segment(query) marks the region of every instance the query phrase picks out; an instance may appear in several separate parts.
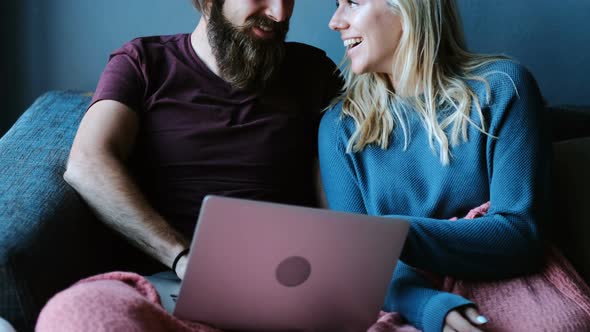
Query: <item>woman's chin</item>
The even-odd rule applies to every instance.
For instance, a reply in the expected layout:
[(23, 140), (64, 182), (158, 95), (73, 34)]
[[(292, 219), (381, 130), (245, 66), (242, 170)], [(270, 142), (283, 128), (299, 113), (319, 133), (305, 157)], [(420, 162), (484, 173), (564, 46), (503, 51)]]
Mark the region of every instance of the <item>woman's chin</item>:
[(350, 70), (356, 75), (360, 75), (372, 73), (378, 73), (378, 67), (374, 65), (374, 63), (366, 61), (360, 61), (356, 60), (358, 61), (351, 61), (350, 64)]
[(368, 72), (364, 66), (356, 65), (353, 63), (351, 66), (351, 70), (354, 74), (359, 75), (360, 75), (364, 74)]

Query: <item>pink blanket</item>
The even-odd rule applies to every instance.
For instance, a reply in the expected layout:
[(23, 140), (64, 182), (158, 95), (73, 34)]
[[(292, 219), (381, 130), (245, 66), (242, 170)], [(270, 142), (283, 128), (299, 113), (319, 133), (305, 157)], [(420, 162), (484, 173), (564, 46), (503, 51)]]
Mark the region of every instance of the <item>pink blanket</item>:
[[(128, 272), (111, 272), (82, 280), (66, 290), (53, 297), (47, 304), (42, 311), (37, 322), (36, 331), (46, 332), (101, 331), (141, 332), (158, 331), (198, 332), (222, 332), (202, 324), (180, 320), (169, 314), (162, 308), (159, 296), (154, 286), (143, 277), (137, 274)], [(377, 323), (371, 327), (370, 332), (420, 332), (412, 326), (403, 324), (403, 320), (398, 313), (381, 313)]]
[[(503, 281), (483, 282), (456, 280), (448, 277), (440, 281), (441, 289), (461, 295), (477, 303), (481, 312), (490, 320), (485, 327), (485, 331), (590, 331), (590, 289), (567, 261), (557, 250), (552, 248), (549, 253), (545, 269), (537, 274)], [(85, 279), (53, 297), (42, 311), (37, 323), (36, 330), (41, 332), (86, 331), (166, 331), (211, 332), (220, 331), (201, 324), (179, 320), (163, 310), (156, 288), (140, 275), (124, 272), (113, 272)], [(367, 332), (419, 332), (416, 328), (406, 323), (398, 313), (381, 313), (375, 323)], [(466, 218), (475, 218), (486, 213), (489, 206), (489, 202), (469, 212)]]

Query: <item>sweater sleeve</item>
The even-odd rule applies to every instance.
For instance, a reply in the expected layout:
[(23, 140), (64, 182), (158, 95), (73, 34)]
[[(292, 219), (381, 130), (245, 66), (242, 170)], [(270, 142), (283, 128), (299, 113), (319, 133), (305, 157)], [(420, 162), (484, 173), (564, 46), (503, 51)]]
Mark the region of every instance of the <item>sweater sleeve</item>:
[(395, 272), (387, 294), (383, 310), (393, 312), (400, 312), (411, 324), (424, 332), (439, 332), (443, 330), (445, 318), (449, 312), (463, 306), (475, 304), (464, 298), (458, 295), (433, 289), (431, 282), (411, 267), (399, 260), (396, 266)]
[(356, 172), (349, 157), (346, 153), (343, 138), (344, 126), (340, 117), (340, 108), (337, 106), (328, 111), (323, 117), (320, 123), (318, 142), (318, 148), (321, 177), (329, 208), (333, 210), (363, 214), (367, 214), (362, 195), (357, 180)]
[(473, 220), (461, 219), (454, 221), (409, 216), (391, 215), (411, 222), (411, 228), (401, 258), (412, 266), (441, 274), (464, 278), (479, 278), (483, 279), (509, 277), (534, 271), (543, 263), (543, 247), (539, 227), (550, 215), (550, 145), (541, 97), (535, 81), (525, 69), (517, 64), (508, 68), (506, 75), (494, 74), (504, 78), (490, 80), (495, 99), (490, 107), (492, 118), (489, 131), (494, 137), (489, 137), (487, 143), (488, 172), (490, 181), (490, 209), (487, 215)]
[[(432, 331), (441, 332), (444, 320), (448, 312), (460, 306), (472, 303), (460, 296), (435, 290), (432, 283), (403, 262), (398, 261), (396, 268), (386, 299), (383, 309), (387, 311), (397, 311), (415, 326), (426, 332)], [(342, 135), (342, 122), (339, 118), (337, 109), (333, 109), (326, 114), (322, 120), (319, 133), (319, 154), (321, 174), (330, 208), (336, 210), (362, 214), (367, 214), (352, 165), (348, 156), (345, 151)]]

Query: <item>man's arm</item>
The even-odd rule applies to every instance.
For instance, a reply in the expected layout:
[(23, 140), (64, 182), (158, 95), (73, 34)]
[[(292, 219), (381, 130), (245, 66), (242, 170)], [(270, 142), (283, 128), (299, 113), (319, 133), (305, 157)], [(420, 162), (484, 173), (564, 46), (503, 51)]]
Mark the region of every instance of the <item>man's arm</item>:
[[(188, 241), (171, 227), (149, 204), (128, 173), (125, 163), (135, 142), (139, 124), (138, 117), (134, 111), (122, 103), (111, 100), (102, 100), (92, 105), (82, 120), (71, 150), (64, 178), (83, 198), (103, 222), (123, 235), (144, 252), (171, 268), (175, 257), (188, 246)], [(182, 279), (186, 263), (186, 255), (177, 266), (177, 273)]]

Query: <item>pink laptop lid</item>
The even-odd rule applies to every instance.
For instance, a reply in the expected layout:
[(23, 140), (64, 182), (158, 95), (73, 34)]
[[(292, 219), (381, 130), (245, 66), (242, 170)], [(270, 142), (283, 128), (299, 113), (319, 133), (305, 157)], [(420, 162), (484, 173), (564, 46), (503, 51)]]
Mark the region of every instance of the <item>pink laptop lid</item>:
[(187, 269), (173, 315), (183, 319), (200, 322), (226, 330), (255, 331), (364, 331), (375, 322), (407, 234), (409, 225), (406, 221), (389, 218), (344, 213), (327, 210), (212, 196), (208, 196), (204, 200), (193, 240)]

